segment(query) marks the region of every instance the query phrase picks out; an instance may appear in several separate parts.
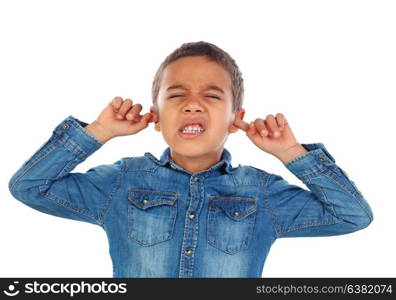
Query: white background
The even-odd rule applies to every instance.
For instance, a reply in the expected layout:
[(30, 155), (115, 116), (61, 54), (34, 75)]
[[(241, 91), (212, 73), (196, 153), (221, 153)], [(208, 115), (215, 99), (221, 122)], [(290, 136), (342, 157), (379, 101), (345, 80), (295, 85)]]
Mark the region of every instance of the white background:
[[(2, 145), (1, 149), (0, 254), (0, 277), (112, 277), (112, 268), (105, 232), (98, 226), (47, 215), (29, 208), (11, 197), (7, 184), (12, 175), (50, 136), (54, 128), (69, 114), (90, 124), (114, 96), (129, 97), (142, 104), (144, 114), (151, 104), (151, 84), (155, 71), (166, 56), (183, 43), (202, 40), (213, 43), (225, 50), (234, 58), (242, 71), (245, 82), (245, 121), (280, 112), (286, 115), (299, 143), (322, 142), (358, 187), (374, 210), (374, 222), (366, 229), (347, 235), (328, 237), (278, 239), (272, 247), (264, 267), (263, 277), (374, 277), (396, 275), (395, 214), (395, 128), (394, 121), (396, 93), (396, 7), (394, 1), (279, 1), (50, 1), (15, 1), (0, 1), (0, 85)], [(151, 123), (148, 129), (134, 136), (116, 138), (107, 143), (73, 171), (84, 172), (89, 168), (104, 163), (112, 163), (122, 157), (137, 156), (150, 152), (158, 157), (167, 145)], [(229, 136), (226, 146), (232, 154), (232, 165), (250, 165), (281, 175), (290, 182), (305, 187), (280, 161), (256, 147), (240, 130)]]

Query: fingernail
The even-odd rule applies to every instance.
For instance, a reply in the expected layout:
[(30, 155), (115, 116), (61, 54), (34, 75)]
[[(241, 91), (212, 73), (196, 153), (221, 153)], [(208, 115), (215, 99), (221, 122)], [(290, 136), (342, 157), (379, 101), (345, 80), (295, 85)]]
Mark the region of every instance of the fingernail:
[(122, 119), (122, 115), (118, 114), (117, 117), (118, 119)]
[(274, 136), (279, 137), (280, 135), (280, 133), (277, 129), (274, 133)]
[(267, 135), (267, 131), (266, 130), (262, 130), (261, 133), (263, 135)]

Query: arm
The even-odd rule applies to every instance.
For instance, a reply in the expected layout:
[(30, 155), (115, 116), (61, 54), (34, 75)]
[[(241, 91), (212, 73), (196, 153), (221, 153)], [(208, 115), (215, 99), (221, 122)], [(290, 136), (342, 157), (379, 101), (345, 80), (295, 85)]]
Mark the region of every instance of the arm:
[(310, 189), (309, 190), (290, 184), (279, 175), (271, 174), (268, 179), (266, 187), (268, 206), (273, 219), (278, 238), (287, 237), (299, 237), (332, 236), (350, 233), (367, 227), (373, 221), (373, 214), (369, 205), (352, 180), (347, 177), (345, 172), (335, 164), (335, 160), (321, 142), (316, 144), (301, 144), (308, 151), (292, 159), (284, 159), (283, 164)]
[(81, 221), (103, 226), (104, 218), (108, 208), (111, 203), (113, 194), (117, 188), (120, 177), (122, 165), (122, 159), (110, 165), (101, 165), (90, 169), (85, 173), (70, 173), (77, 165), (81, 163), (90, 155), (100, 148), (105, 143), (84, 128), (88, 124), (69, 116), (54, 129), (51, 137), (34, 153), (32, 157), (23, 164), (11, 178), (8, 185), (11, 193), (16, 199), (36, 210), (59, 217)]

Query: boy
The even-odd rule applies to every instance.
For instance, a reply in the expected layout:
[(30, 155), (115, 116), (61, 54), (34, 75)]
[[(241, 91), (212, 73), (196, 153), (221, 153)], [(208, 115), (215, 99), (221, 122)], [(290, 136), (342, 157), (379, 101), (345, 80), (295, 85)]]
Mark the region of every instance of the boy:
[[(133, 103), (131, 99), (114, 98), (93, 123), (89, 124), (69, 116), (55, 128), (51, 137), (9, 180), (9, 189), (14, 197), (36, 210), (57, 216), (100, 225), (107, 234), (113, 267), (113, 277), (261, 277), (263, 266), (271, 246), (277, 238), (296, 237), (332, 236), (350, 233), (367, 227), (373, 219), (371, 208), (354, 183), (336, 163), (322, 143), (298, 144), (284, 115), (279, 113), (248, 123), (242, 120), (245, 112), (242, 108), (243, 80), (235, 61), (224, 51), (212, 44), (204, 42), (184, 43), (166, 58), (155, 75), (152, 92), (153, 104), (148, 113), (141, 115), (142, 105)], [(101, 165), (90, 169), (85, 173), (70, 172), (111, 138), (135, 134), (148, 127), (151, 122), (155, 123), (155, 130), (161, 132), (168, 146), (159, 160), (147, 151), (143, 156), (123, 158), (110, 165)], [(251, 166), (231, 166), (231, 153), (224, 147), (227, 136), (242, 129), (257, 147), (281, 160), (287, 168), (307, 186), (309, 190), (290, 184), (280, 176)]]

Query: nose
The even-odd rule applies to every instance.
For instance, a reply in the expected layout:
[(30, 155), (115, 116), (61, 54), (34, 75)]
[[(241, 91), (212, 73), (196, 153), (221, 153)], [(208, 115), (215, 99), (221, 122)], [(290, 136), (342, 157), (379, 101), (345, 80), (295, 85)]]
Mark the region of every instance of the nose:
[(203, 110), (203, 108), (199, 101), (195, 98), (191, 98), (186, 104), (183, 109), (184, 112), (202, 112)]

